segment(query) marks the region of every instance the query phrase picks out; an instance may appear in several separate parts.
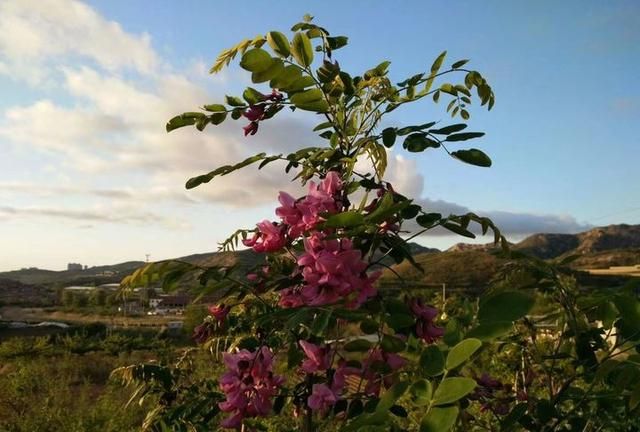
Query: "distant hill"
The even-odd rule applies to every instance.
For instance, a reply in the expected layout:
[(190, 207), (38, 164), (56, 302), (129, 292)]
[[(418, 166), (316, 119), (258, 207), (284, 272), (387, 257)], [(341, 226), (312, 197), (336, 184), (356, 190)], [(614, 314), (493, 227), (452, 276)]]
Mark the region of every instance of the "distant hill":
[(0, 278), (0, 305), (7, 304), (23, 304), (32, 306), (36, 305), (45, 306), (52, 304), (55, 299), (55, 294), (51, 291), (41, 286), (25, 284), (15, 280)]
[[(579, 234), (535, 234), (510, 247), (515, 250), (527, 253), (542, 259), (559, 259), (576, 254), (580, 257), (572, 263), (574, 268), (607, 268), (611, 266), (624, 266), (640, 264), (640, 225), (630, 225), (622, 224), (596, 228)], [(460, 243), (443, 252), (411, 242), (410, 247), (416, 259), (425, 269), (425, 274), (420, 274), (407, 262), (393, 268), (409, 280), (422, 281), (422, 283), (448, 283), (454, 285), (470, 285), (486, 283), (494, 273), (500, 261), (489, 252), (494, 248), (493, 244), (475, 245)], [(68, 285), (99, 284), (117, 282), (143, 265), (143, 261), (130, 261), (113, 265), (97, 266), (85, 270), (57, 271), (37, 269), (26, 269), (0, 273), (0, 279), (12, 280), (31, 286), (43, 285), (49, 288)], [(249, 250), (230, 252), (211, 252), (185, 256), (177, 259), (206, 266), (227, 266), (236, 265), (241, 272), (262, 263), (264, 257)], [(390, 266), (391, 261), (384, 261)]]
[[(438, 253), (421, 254), (414, 257), (415, 261), (424, 269), (424, 274), (407, 262), (391, 267), (410, 285), (415, 284), (440, 284), (445, 283), (450, 286), (467, 287), (472, 289), (484, 287), (490, 280), (504, 261), (483, 250), (467, 250), (463, 251), (449, 251)], [(380, 280), (382, 285), (399, 283), (396, 275), (386, 270)]]
[(112, 265), (108, 265), (92, 267), (85, 270), (72, 270), (56, 271), (33, 268), (4, 272), (0, 272), (0, 278), (8, 279), (18, 281), (25, 284), (54, 286), (55, 285), (65, 285), (101, 284), (118, 282), (125, 276), (131, 273), (144, 264), (142, 261), (131, 261)]
[[(512, 249), (543, 259), (553, 260), (575, 255), (579, 256), (570, 265), (576, 269), (604, 269), (614, 266), (630, 266), (640, 264), (640, 225), (630, 225), (623, 224), (596, 228), (579, 234), (535, 234), (516, 244), (511, 245)], [(407, 262), (391, 267), (410, 284), (436, 284), (445, 283), (451, 286), (467, 286), (471, 288), (485, 286), (491, 279), (499, 267), (506, 262), (490, 253), (497, 248), (493, 243), (483, 244), (474, 244), (458, 243), (445, 251), (437, 254), (415, 255), (415, 260), (426, 270), (423, 274)], [(390, 271), (384, 271), (381, 284), (398, 284), (397, 277)]]
[[(576, 234), (535, 234), (525, 239), (512, 248), (543, 259), (559, 258), (571, 255), (580, 255), (585, 258), (582, 262), (586, 264), (590, 263), (589, 256), (599, 256), (595, 261), (605, 262), (609, 258), (611, 265), (628, 265), (622, 263), (618, 264), (617, 258), (625, 262), (633, 257), (633, 253), (619, 253), (623, 250), (632, 249), (640, 249), (640, 225), (633, 225), (621, 224), (595, 228), (588, 231)], [(609, 257), (605, 258), (607, 254), (603, 252), (610, 252)]]

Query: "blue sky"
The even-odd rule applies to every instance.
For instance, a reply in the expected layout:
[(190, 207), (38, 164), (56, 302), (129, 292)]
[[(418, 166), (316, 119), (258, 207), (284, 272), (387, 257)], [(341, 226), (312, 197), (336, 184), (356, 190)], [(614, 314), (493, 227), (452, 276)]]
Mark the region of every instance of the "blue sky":
[[(472, 210), (493, 217), (514, 240), (538, 231), (574, 232), (611, 223), (640, 223), (639, 141), (640, 89), (635, 82), (640, 74), (640, 3), (633, 1), (388, 2), (340, 1), (307, 2), (137, 1), (8, 0), (0, 3), (0, 162), (0, 270), (31, 266), (59, 269), (71, 261), (94, 265), (144, 258), (145, 252), (158, 259), (211, 250), (238, 226), (250, 227), (260, 219), (272, 217), (277, 190), (294, 188), (275, 170), (229, 177), (188, 193), (181, 188), (186, 178), (260, 150), (283, 151), (314, 143), (312, 116), (283, 116), (264, 126), (256, 137), (243, 139), (239, 123), (199, 132), (184, 129), (167, 136), (162, 129), (169, 116), (220, 99), (224, 93), (239, 93), (249, 78), (236, 66), (213, 78), (205, 72), (219, 52), (244, 38), (276, 29), (286, 30), (308, 12), (333, 34), (349, 35), (350, 45), (337, 54), (342, 67), (357, 74), (385, 60), (391, 60), (391, 76), (398, 81), (428, 68), (439, 51), (448, 50), (450, 61), (470, 57), (470, 66), (482, 72), (494, 87), (497, 103), (490, 113), (475, 109), (469, 127), (488, 134), (474, 144), (490, 154), (495, 165), (489, 170), (461, 164), (437, 152), (415, 156), (393, 151), (389, 174), (398, 186), (436, 211)], [(387, 124), (405, 124), (448, 119), (442, 107), (427, 103), (394, 114)], [(420, 239), (423, 244), (444, 248), (460, 240), (438, 235)]]

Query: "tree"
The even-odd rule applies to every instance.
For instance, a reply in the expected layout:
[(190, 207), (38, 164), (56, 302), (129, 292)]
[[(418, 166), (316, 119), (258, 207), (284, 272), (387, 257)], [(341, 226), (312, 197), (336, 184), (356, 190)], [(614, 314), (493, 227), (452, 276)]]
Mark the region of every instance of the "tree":
[(106, 302), (107, 296), (105, 291), (101, 289), (97, 289), (92, 292), (92, 293), (90, 297), (90, 301), (92, 305), (97, 306), (105, 306)]
[[(265, 430), (274, 425), (269, 416), (286, 423), (280, 430), (418, 430), (422, 431), (473, 430), (555, 430), (597, 428), (604, 417), (593, 416), (593, 407), (608, 399), (624, 411), (637, 409), (640, 391), (637, 378), (629, 382), (619, 376), (640, 376), (639, 363), (619, 365), (621, 350), (636, 350), (640, 331), (640, 302), (628, 293), (608, 297), (581, 295), (570, 277), (554, 266), (510, 253), (507, 242), (492, 221), (474, 213), (441, 216), (400, 193), (384, 179), (389, 149), (417, 153), (442, 150), (460, 162), (488, 168), (492, 160), (478, 148), (457, 149), (459, 145), (485, 135), (467, 130), (473, 104), (492, 109), (496, 96), (481, 73), (466, 68), (467, 59), (445, 66), (446, 52), (440, 53), (429, 69), (396, 83), (389, 78), (389, 62), (385, 61), (359, 75), (349, 74), (334, 58), (334, 53), (348, 44), (346, 36), (332, 36), (308, 17), (293, 26), (291, 39), (276, 30), (244, 41), (220, 54), (211, 71), (218, 72), (239, 55), (241, 67), (250, 72), (253, 83), (269, 83), (267, 93), (249, 86), (240, 97), (226, 95), (224, 103), (203, 105), (204, 112), (187, 112), (169, 120), (167, 131), (190, 125), (202, 130), (230, 119), (249, 121), (243, 128), (245, 136), (257, 135), (262, 125), (285, 109), (310, 112), (318, 119), (319, 144), (287, 155), (259, 153), (233, 165), (226, 165), (188, 180), (185, 187), (193, 188), (252, 165), (264, 166), (279, 162), (309, 189), (305, 195), (295, 197), (281, 191), (275, 221), (263, 220), (253, 229), (240, 229), (221, 245), (230, 250), (241, 243), (266, 256), (266, 263), (245, 276), (228, 267), (205, 267), (181, 261), (153, 262), (122, 281), (130, 289), (159, 279), (169, 289), (184, 277), (199, 280), (203, 293), (216, 292), (221, 298), (197, 332), (198, 339), (215, 354), (222, 345), (225, 371), (216, 381), (194, 382), (183, 360), (173, 369), (149, 364), (124, 367), (114, 373), (128, 383), (136, 382), (141, 395), (153, 388), (164, 402), (170, 396), (172, 404), (159, 404), (145, 421), (151, 428), (182, 427), (209, 431), (213, 419), (225, 428)], [(408, 241), (438, 227), (469, 238), (492, 231), (504, 255), (516, 260), (500, 282), (483, 294), (476, 305), (466, 302), (443, 323), (436, 309), (403, 288), (404, 280), (383, 261), (387, 257), (419, 267), (412, 256)], [(444, 103), (455, 124), (426, 120), (423, 124), (380, 127), (386, 114), (428, 100)], [(540, 324), (528, 315), (536, 302), (542, 299), (551, 302), (557, 341), (544, 346), (537, 343)], [(379, 292), (375, 284), (383, 268), (399, 277), (400, 294)], [(487, 374), (496, 357), (517, 372), (506, 383)], [(602, 384), (598, 372), (618, 382), (619, 394), (600, 398), (599, 390), (610, 395), (612, 387)], [(604, 332), (623, 332), (625, 341), (610, 344), (603, 341)], [(534, 376), (546, 376), (546, 383), (536, 383)], [(368, 170), (356, 162), (370, 161)], [(345, 329), (358, 334), (345, 338)], [(199, 392), (194, 388), (219, 389)]]

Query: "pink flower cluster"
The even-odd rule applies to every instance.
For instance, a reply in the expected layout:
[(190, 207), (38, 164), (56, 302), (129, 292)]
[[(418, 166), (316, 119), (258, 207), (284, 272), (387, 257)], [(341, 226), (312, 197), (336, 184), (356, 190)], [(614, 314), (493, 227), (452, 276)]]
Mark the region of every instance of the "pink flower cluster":
[[(395, 372), (406, 365), (406, 359), (394, 353), (387, 353), (378, 348), (369, 352), (367, 357), (361, 368), (347, 365), (344, 360), (339, 361), (337, 368), (332, 371), (330, 383), (317, 383), (312, 386), (312, 391), (307, 400), (307, 405), (314, 411), (325, 412), (339, 400), (346, 387), (346, 377), (351, 376), (359, 376), (365, 381), (364, 393), (373, 396), (378, 396), (382, 385), (388, 388), (395, 383)], [(323, 347), (304, 341), (299, 342), (306, 356), (301, 369), (307, 374), (324, 373), (331, 369), (332, 353), (329, 347)]]
[(342, 208), (336, 203), (335, 195), (342, 189), (342, 182), (337, 172), (331, 171), (317, 186), (312, 180), (309, 184), (308, 195), (298, 200), (285, 192), (280, 192), (279, 200), (282, 205), (276, 209), (276, 214), (281, 218), (282, 223), (272, 222), (265, 220), (257, 224), (258, 230), (252, 238), (243, 240), (243, 244), (253, 248), (255, 252), (264, 253), (275, 252), (283, 248), (287, 243), (287, 236), (290, 241), (299, 237), (305, 232), (314, 228), (322, 219), (320, 215), (324, 213), (336, 213)]
[(284, 247), (287, 243), (285, 236), (285, 227), (274, 222), (265, 220), (257, 224), (258, 230), (251, 239), (246, 239), (242, 241), (245, 246), (252, 247), (257, 253), (266, 253), (278, 251)]
[(225, 353), (222, 358), (228, 370), (221, 377), (219, 381), (222, 390), (226, 396), (226, 400), (218, 405), (223, 412), (232, 414), (221, 422), (221, 427), (240, 429), (244, 418), (251, 417), (263, 417), (268, 415), (272, 409), (272, 399), (276, 394), (279, 388), (284, 382), (284, 377), (273, 375), (273, 354), (268, 347), (264, 346), (254, 352), (246, 350), (241, 350), (236, 353)]
[(324, 215), (340, 212), (344, 207), (339, 198), (343, 183), (338, 173), (331, 170), (319, 184), (310, 181), (307, 195), (297, 200), (285, 192), (280, 192), (279, 199), (281, 206), (276, 209), (276, 215), (280, 217), (282, 223), (263, 221), (257, 224), (258, 230), (252, 238), (243, 240), (243, 244), (252, 248), (257, 252), (275, 252), (280, 250), (290, 242), (305, 235), (304, 243), (305, 251), (297, 260), (304, 282), (301, 286), (285, 289), (280, 292), (280, 307), (296, 307), (304, 305), (320, 306), (346, 300), (348, 306), (355, 307), (376, 294), (373, 284), (381, 273), (366, 275), (367, 264), (362, 259), (362, 253), (354, 247), (350, 239), (326, 239), (326, 232), (314, 231)]
[(416, 335), (427, 343), (433, 343), (444, 335), (444, 329), (435, 325), (434, 321), (438, 313), (437, 309), (429, 305), (425, 305), (421, 299), (414, 298), (410, 301), (409, 306), (411, 310), (417, 319), (416, 328), (415, 326)]
[(297, 307), (303, 305), (319, 306), (334, 303), (346, 299), (349, 306), (356, 307), (377, 293), (373, 283), (380, 276), (379, 272), (369, 275), (365, 272), (367, 265), (362, 259), (361, 251), (353, 248), (351, 240), (345, 238), (324, 240), (324, 234), (316, 232), (310, 237), (304, 240), (305, 253), (300, 256), (297, 262), (302, 269), (302, 275), (305, 283), (300, 287), (288, 288), (281, 291), (280, 306), (285, 307)]
[(326, 213), (336, 213), (342, 209), (342, 205), (337, 202), (335, 198), (342, 188), (343, 184), (339, 176), (335, 171), (331, 171), (327, 175), (318, 185), (310, 181), (307, 195), (301, 199), (297, 200), (285, 192), (280, 192), (278, 199), (281, 205), (275, 212), (288, 227), (288, 233), (290, 238), (294, 239), (299, 237), (306, 231), (313, 230), (317, 224), (321, 219), (321, 214)]

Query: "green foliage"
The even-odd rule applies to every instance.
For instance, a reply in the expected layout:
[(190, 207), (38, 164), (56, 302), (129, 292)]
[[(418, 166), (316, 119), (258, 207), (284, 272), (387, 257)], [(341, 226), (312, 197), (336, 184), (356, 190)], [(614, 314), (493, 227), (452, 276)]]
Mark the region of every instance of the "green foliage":
[[(216, 360), (220, 352), (267, 347), (282, 358), (275, 364), (290, 378), (273, 397), (275, 420), (249, 414), (242, 425), (253, 430), (418, 430), (422, 431), (471, 430), (514, 430), (547, 431), (632, 428), (632, 419), (640, 404), (640, 361), (637, 344), (640, 339), (640, 303), (631, 289), (606, 296), (580, 293), (575, 281), (564, 269), (510, 252), (506, 239), (490, 219), (475, 214), (447, 215), (431, 212), (392, 188), (384, 179), (388, 148), (415, 153), (441, 150), (454, 159), (480, 167), (491, 167), (491, 158), (477, 148), (449, 150), (467, 141), (483, 137), (485, 133), (466, 131), (472, 105), (491, 109), (496, 101), (492, 89), (479, 71), (467, 69), (466, 58), (444, 68), (447, 51), (441, 53), (428, 69), (393, 84), (389, 61), (383, 61), (362, 73), (348, 73), (332, 55), (349, 43), (345, 36), (332, 36), (308, 16), (292, 27), (293, 37), (276, 31), (245, 40), (221, 53), (211, 69), (218, 72), (240, 54), (240, 66), (251, 73), (251, 80), (267, 89), (245, 88), (241, 97), (227, 96), (224, 103), (203, 104), (205, 112), (186, 112), (168, 121), (167, 132), (190, 124), (201, 130), (228, 120), (250, 119), (244, 135), (254, 135), (285, 107), (319, 116), (319, 144), (284, 155), (257, 154), (235, 164), (223, 166), (188, 180), (189, 189), (257, 163), (259, 169), (275, 161), (284, 162), (284, 170), (304, 185), (312, 179), (338, 177), (344, 184), (332, 199), (338, 210), (321, 212), (313, 229), (334, 242), (331, 254), (349, 250), (364, 261), (358, 275), (367, 277), (375, 267), (387, 267), (395, 278), (393, 295), (371, 295), (359, 303), (356, 292), (338, 302), (315, 301), (284, 307), (285, 294), (308, 288), (329, 289), (330, 274), (313, 288), (300, 255), (311, 246), (308, 225), (296, 234), (288, 222), (259, 227), (249, 244), (274, 235), (280, 242), (248, 279), (236, 277), (230, 268), (169, 261), (146, 265), (122, 282), (125, 290), (161, 281), (167, 290), (185, 278), (198, 281), (201, 295), (213, 293), (234, 311), (229, 317), (207, 316), (199, 329), (206, 340), (204, 346)], [(400, 274), (386, 263), (408, 266), (418, 275), (429, 274), (423, 259), (414, 258), (408, 240), (439, 227), (469, 239), (490, 232), (502, 247), (483, 266), (505, 265), (497, 278), (481, 281), (487, 288), (477, 302), (458, 298), (444, 317), (415, 299)], [(158, 401), (142, 425), (148, 430), (211, 430), (219, 413), (217, 402), (224, 398), (212, 376), (193, 377), (189, 352), (173, 367), (144, 364), (122, 368), (113, 373), (134, 390), (131, 401), (155, 397)], [(430, 101), (443, 103), (446, 113), (463, 120), (436, 126), (436, 121), (380, 128), (385, 115), (400, 108)], [(335, 361), (359, 371), (358, 382), (321, 410), (310, 409), (316, 385), (329, 385), (337, 374)], [(301, 341), (317, 345), (317, 350), (329, 350), (332, 365), (300, 375), (300, 364), (311, 355), (301, 348)], [(227, 250), (250, 238), (252, 231), (240, 229), (221, 245)], [(335, 275), (350, 269), (328, 260)], [(197, 313), (190, 311), (189, 328), (198, 321)], [(437, 279), (467, 272), (463, 267)], [(290, 419), (292, 411), (301, 414), (299, 421)]]

